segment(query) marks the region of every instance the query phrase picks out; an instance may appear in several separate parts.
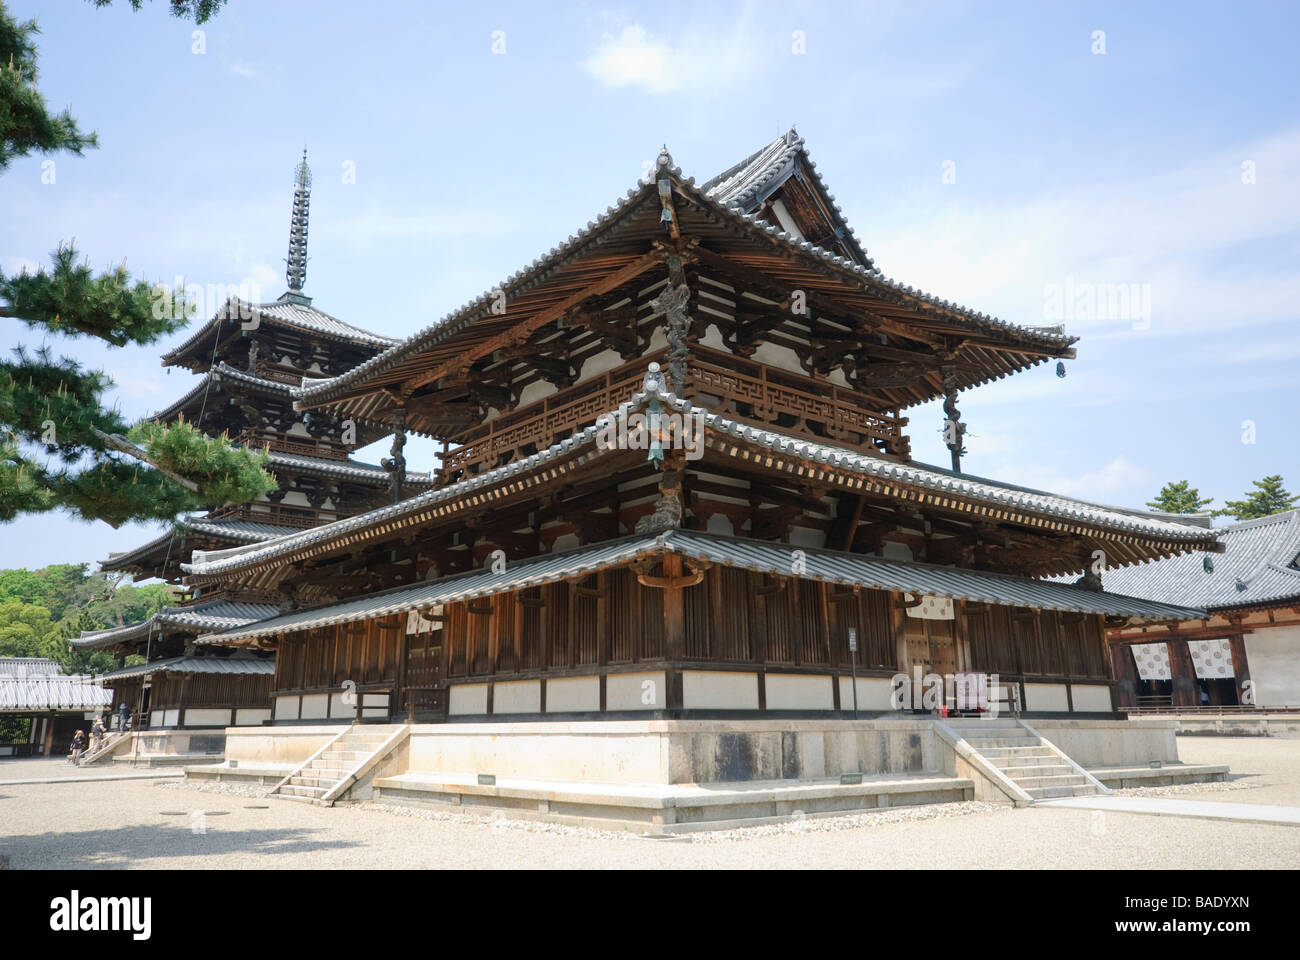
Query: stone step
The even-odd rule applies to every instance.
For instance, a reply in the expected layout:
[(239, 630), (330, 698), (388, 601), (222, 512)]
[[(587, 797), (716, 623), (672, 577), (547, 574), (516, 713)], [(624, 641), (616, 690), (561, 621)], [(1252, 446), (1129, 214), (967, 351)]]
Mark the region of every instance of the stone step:
[(357, 762), (363, 760), (373, 754), (373, 750), (332, 749), (321, 755), (319, 759), (326, 758), (349, 762)]
[(334, 766), (324, 766), (318, 767), (313, 765), (298, 771), (299, 775), (314, 777), (321, 779), (328, 779), (339, 780), (351, 773), (347, 768)]
[(1060, 762), (1056, 755), (1045, 749), (1041, 752), (1030, 752), (1005, 756), (984, 754), (986, 760), (1003, 770), (1020, 767), (1048, 765)]
[(317, 802), (315, 797), (297, 795), (281, 792), (270, 794), (271, 797), (298, 802), (313, 803)]
[(1092, 796), (1097, 794), (1096, 787), (1089, 783), (1074, 785), (1023, 788), (1035, 800), (1077, 796)]
[(978, 752), (982, 754), (988, 759), (1018, 757), (1034, 757), (1041, 758), (1056, 755), (1049, 748), (1038, 745), (1032, 746), (992, 747), (976, 748)]
[(977, 750), (982, 751), (987, 748), (1022, 747), (1039, 746), (1040, 742), (1038, 738), (1027, 736), (1007, 736), (1005, 737), (965, 737), (966, 741)]
[(319, 778), (307, 776), (294, 776), (289, 781), (289, 785), (316, 788), (327, 790), (331, 788), (337, 784), (341, 778), (333, 779)]
[(1087, 778), (1079, 774), (1069, 773), (1059, 773), (1040, 776), (1026, 777), (1013, 776), (1009, 778), (1023, 789), (1072, 786), (1088, 783)]
[(1003, 774), (1010, 779), (1017, 782), (1028, 778), (1057, 776), (1064, 775), (1074, 775), (1074, 769), (1067, 764), (1058, 763), (1056, 764), (1028, 765), (1024, 766), (997, 767)]
[(285, 784), (277, 790), (277, 795), (305, 797), (311, 799), (319, 798), (328, 792), (328, 788), (324, 787), (298, 786)]

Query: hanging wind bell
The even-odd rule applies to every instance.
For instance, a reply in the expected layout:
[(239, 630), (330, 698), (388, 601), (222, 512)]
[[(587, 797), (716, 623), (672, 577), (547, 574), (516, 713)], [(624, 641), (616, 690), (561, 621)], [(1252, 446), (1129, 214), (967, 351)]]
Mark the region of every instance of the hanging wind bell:
[(648, 419), (649, 443), (649, 453), (647, 459), (657, 467), (661, 466), (665, 458), (659, 427), (659, 421), (661, 408), (657, 399), (652, 397), (648, 405), (649, 415)]
[(1056, 367), (1056, 376), (1059, 378), (1065, 378), (1066, 374), (1066, 370), (1064, 362), (1058, 360)]

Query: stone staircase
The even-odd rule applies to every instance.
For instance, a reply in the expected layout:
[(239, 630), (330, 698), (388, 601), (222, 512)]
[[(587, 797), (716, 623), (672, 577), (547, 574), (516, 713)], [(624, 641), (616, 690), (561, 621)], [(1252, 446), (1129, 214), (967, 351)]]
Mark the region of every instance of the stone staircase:
[(1035, 801), (1047, 799), (1098, 795), (1108, 791), (1061, 754), (1043, 738), (1014, 719), (973, 719), (948, 722), (949, 728), (962, 737), (970, 747)]
[(273, 788), (267, 796), (330, 806), (360, 774), (393, 749), (403, 733), (409, 733), (409, 727), (402, 725), (366, 725), (354, 724)]

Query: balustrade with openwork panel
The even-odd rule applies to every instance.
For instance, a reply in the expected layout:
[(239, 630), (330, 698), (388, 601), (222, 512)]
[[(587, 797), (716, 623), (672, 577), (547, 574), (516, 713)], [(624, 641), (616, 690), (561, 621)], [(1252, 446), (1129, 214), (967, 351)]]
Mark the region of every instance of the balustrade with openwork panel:
[[(693, 403), (722, 416), (836, 446), (902, 460), (910, 459), (910, 443), (904, 431), (908, 418), (873, 409), (862, 402), (854, 391), (695, 344), (688, 359), (684, 393)], [(593, 424), (598, 416), (616, 409), (641, 389), (649, 361), (666, 362), (666, 350), (660, 350), (449, 438), (437, 479), (444, 484), (504, 465), (544, 449)]]

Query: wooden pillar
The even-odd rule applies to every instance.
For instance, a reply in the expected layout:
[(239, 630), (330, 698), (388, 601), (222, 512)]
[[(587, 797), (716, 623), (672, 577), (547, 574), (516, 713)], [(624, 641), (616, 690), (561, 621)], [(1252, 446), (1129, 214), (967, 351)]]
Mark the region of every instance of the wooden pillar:
[[(670, 662), (680, 662), (685, 656), (685, 635), (684, 592), (681, 586), (666, 586), (664, 590), (664, 657)], [(665, 708), (669, 710), (679, 710), (683, 708), (683, 686), (681, 672), (675, 669), (668, 672), (666, 681)], [(673, 553), (665, 553), (663, 559), (664, 575), (670, 582), (683, 576), (683, 566), (680, 556)]]
[(1242, 703), (1246, 687), (1250, 680), (1250, 671), (1244, 641), (1244, 634), (1237, 633), (1228, 637), (1234, 672), (1234, 681), (1237, 692), (1238, 703)]
[(1199, 702), (1199, 693), (1194, 670), (1186, 640), (1180, 637), (1172, 636), (1165, 639), (1169, 656), (1172, 682), (1173, 706), (1196, 706)]
[(44, 743), (42, 755), (47, 758), (51, 756), (51, 751), (53, 743), (54, 729), (54, 713), (48, 717), (43, 719), (45, 723), (44, 738)]
[(1114, 689), (1114, 705), (1120, 709), (1137, 707), (1136, 692), (1136, 667), (1129, 644), (1111, 643), (1109, 647), (1113, 676), (1116, 682)]

